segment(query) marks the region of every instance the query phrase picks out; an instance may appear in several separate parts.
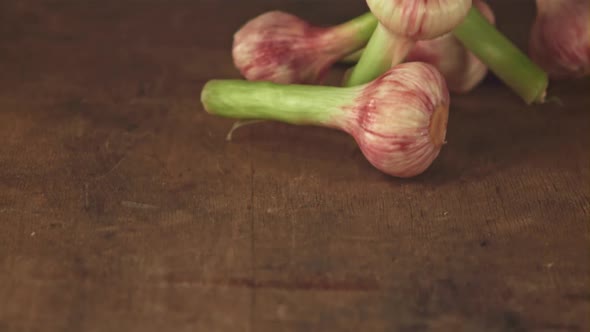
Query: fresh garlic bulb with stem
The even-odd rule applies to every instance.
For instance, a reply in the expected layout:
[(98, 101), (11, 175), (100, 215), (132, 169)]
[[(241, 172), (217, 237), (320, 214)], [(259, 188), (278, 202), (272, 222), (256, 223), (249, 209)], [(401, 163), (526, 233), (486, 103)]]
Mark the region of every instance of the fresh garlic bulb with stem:
[(318, 83), (322, 81), (328, 69), (343, 56), (365, 45), (377, 23), (375, 17), (369, 13), (362, 15), (342, 24), (331, 27), (320, 27), (314, 26), (296, 16), (280, 11), (271, 11), (258, 16), (245, 24), (234, 36), (232, 52), (234, 63), (241, 73), (247, 80), (256, 81), (269, 81), (277, 83), (292, 83), (309, 84)]
[(389, 175), (406, 178), (415, 176), (425, 171), (437, 157), (445, 141), (450, 100), (445, 80), (437, 69), (431, 65), (419, 62), (407, 62), (394, 67), (370, 83), (353, 87), (343, 87), (277, 84), (269, 82), (252, 82), (240, 80), (212, 80), (205, 85), (201, 94), (201, 100), (206, 111), (214, 115), (245, 120), (273, 120), (299, 125), (314, 125), (342, 130), (354, 137), (364, 155), (373, 166)]

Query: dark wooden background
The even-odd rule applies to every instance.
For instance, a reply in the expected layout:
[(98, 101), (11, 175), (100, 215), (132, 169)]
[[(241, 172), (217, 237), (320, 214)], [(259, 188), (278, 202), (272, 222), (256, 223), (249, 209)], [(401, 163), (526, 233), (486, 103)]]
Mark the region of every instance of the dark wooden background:
[[(230, 143), (223, 140), (233, 121), (206, 115), (199, 102), (200, 89), (207, 79), (240, 77), (231, 64), (231, 34), (248, 19), (271, 8), (293, 12), (317, 24), (336, 24), (365, 11), (362, 0), (251, 0), (102, 0), (4, 1), (0, 2), (0, 331), (568, 331), (590, 331), (590, 230), (589, 223), (590, 133), (590, 80), (553, 83), (549, 94), (564, 102), (528, 107), (491, 76), (471, 94), (453, 97), (447, 144), (431, 168), (418, 178), (401, 180), (384, 176), (369, 165), (349, 136), (333, 130), (268, 123), (241, 129)], [(534, 12), (533, 1), (491, 0), (500, 29), (523, 47)], [(335, 81), (344, 69), (338, 67), (330, 76)]]

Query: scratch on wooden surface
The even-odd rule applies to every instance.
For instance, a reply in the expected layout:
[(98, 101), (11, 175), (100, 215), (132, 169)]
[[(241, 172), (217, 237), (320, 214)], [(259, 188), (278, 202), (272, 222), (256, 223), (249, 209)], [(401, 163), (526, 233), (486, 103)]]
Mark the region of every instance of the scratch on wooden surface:
[(297, 254), (296, 239), (296, 223), (294, 219), (295, 218), (290, 218), (290, 243), (290, 247), (292, 255), (289, 259), (292, 261), (290, 258), (296, 255)]
[(84, 207), (87, 211), (88, 210), (90, 205), (89, 200), (89, 195), (88, 191), (89, 186), (88, 183), (85, 183), (84, 186)]
[[(130, 135), (131, 138), (128, 146), (123, 147), (122, 156), (105, 172), (96, 176), (96, 179), (101, 179), (106, 177), (110, 174), (117, 170), (123, 162), (128, 156), (129, 151), (139, 142), (149, 137), (153, 137), (154, 133), (144, 133), (137, 135)], [(106, 140), (104, 144), (107, 151), (109, 151), (111, 144), (110, 142), (112, 133)], [(127, 143), (126, 141), (122, 144)]]
[(96, 229), (96, 232), (108, 232), (117, 231), (121, 229), (122, 228), (118, 225), (110, 225), (112, 226), (107, 226), (99, 228)]
[(221, 165), (219, 160), (216, 160), (216, 168), (219, 173), (223, 174), (225, 173), (222, 167), (221, 166)]
[(391, 244), (391, 241), (387, 240), (380, 239), (372, 236), (366, 236), (346, 235), (341, 235), (343, 236), (338, 236), (337, 240), (343, 241), (364, 242), (376, 243), (380, 243)]
[(126, 207), (136, 209), (152, 210), (160, 208), (158, 206), (144, 203), (131, 201), (121, 201), (121, 204)]
[(163, 277), (164, 280), (153, 283), (156, 287), (170, 287), (170, 285), (185, 287), (192, 287), (196, 286), (205, 287), (226, 287), (245, 288), (252, 289), (253, 291), (262, 289), (267, 290), (271, 289), (285, 291), (323, 291), (346, 292), (369, 292), (382, 290), (382, 288), (376, 278), (368, 278), (340, 279), (324, 277), (299, 277), (288, 280), (255, 280), (251, 278), (204, 279), (183, 278), (172, 274)]
[(127, 156), (126, 154), (119, 158), (118, 160), (109, 170), (97, 176), (97, 179), (103, 178), (107, 176), (116, 170), (121, 164), (126, 157)]
[(374, 279), (339, 280), (324, 278), (295, 278), (292, 280), (282, 281), (284, 280), (273, 280), (259, 281), (248, 279), (243, 279), (231, 278), (226, 281), (226, 285), (237, 287), (245, 287), (255, 289), (272, 289), (298, 291), (346, 291), (351, 292), (358, 291), (363, 292), (380, 290), (378, 282)]
[(590, 292), (581, 292), (579, 293), (567, 293), (563, 295), (564, 298), (570, 301), (577, 301), (586, 302), (590, 302)]
[(544, 263), (543, 266), (544, 267), (550, 284), (556, 289), (560, 289), (561, 287), (561, 280), (563, 280), (560, 276), (559, 270), (553, 268), (555, 264), (554, 262)]
[(507, 219), (508, 220), (510, 220), (506, 211), (504, 198), (499, 185), (496, 185), (495, 188), (496, 196), (499, 198), (500, 204), (499, 204), (502, 212), (502, 216), (506, 222)]

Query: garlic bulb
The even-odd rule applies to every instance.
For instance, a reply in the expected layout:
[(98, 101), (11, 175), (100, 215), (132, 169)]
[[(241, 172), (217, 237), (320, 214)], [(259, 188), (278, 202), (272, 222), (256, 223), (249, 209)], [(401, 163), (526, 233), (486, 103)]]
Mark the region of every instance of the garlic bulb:
[(536, 0), (537, 16), (532, 27), (529, 44), (529, 54), (536, 63), (549, 73), (550, 78), (558, 79), (583, 77), (590, 74), (590, 0)]

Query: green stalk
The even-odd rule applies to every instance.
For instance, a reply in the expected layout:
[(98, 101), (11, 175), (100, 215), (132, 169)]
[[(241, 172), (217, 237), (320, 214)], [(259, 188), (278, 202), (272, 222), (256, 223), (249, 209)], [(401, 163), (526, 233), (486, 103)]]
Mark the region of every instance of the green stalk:
[[(329, 49), (337, 54), (342, 55), (365, 46), (367, 42), (370, 38), (378, 23), (377, 19), (371, 12), (367, 12), (346, 22), (335, 26), (330, 29), (331, 33), (325, 35), (325, 45), (324, 47)], [(264, 120), (256, 120), (254, 121), (239, 121), (234, 124), (234, 126), (228, 135), (228, 139), (231, 139), (231, 135), (234, 130), (244, 125), (261, 122)], [(341, 44), (344, 40), (347, 44)]]
[(201, 94), (201, 100), (207, 112), (220, 116), (239, 119), (273, 120), (298, 125), (316, 125), (330, 127), (339, 127), (344, 124), (345, 118), (342, 107), (353, 104), (357, 88), (346, 88), (327, 86), (293, 85), (278, 84), (267, 82), (260, 82), (237, 80), (211, 80), (204, 87)]
[(453, 34), (473, 53), (500, 79), (514, 91), (528, 104), (535, 102), (539, 103), (544, 101), (548, 84), (548, 75), (534, 63), (508, 39), (491, 24), (485, 18), (476, 8), (472, 7), (463, 22), (454, 29)]
[(360, 58), (364, 50), (364, 48), (362, 48), (350, 54), (349, 54), (340, 60), (339, 62), (343, 64), (356, 64)]
[(363, 45), (367, 43), (374, 31), (377, 26), (378, 22), (375, 16), (370, 12), (366, 13), (334, 27), (336, 31), (340, 31), (349, 33), (353, 35), (353, 39), (358, 43)]
[(344, 85), (347, 86), (355, 86), (370, 82), (391, 68), (395, 42), (392, 41), (393, 37), (380, 23), (373, 33), (367, 44), (366, 48), (355, 67), (354, 66)]

